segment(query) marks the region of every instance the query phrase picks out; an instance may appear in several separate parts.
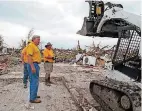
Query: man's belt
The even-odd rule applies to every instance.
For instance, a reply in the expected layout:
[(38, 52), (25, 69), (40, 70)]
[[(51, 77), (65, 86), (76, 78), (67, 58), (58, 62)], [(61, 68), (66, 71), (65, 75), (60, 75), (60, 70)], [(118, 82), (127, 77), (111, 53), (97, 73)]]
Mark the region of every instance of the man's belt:
[(53, 62), (45, 61), (45, 63), (51, 63)]
[(41, 64), (38, 62), (34, 62), (32, 63)]
[(51, 63), (49, 61), (45, 61), (47, 63)]

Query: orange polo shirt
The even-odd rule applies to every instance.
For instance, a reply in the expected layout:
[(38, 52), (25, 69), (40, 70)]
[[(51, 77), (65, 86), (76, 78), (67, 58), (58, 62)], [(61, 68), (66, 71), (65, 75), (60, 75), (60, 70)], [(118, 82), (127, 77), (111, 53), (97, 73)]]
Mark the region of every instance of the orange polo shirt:
[(46, 50), (45, 48), (43, 52), (44, 62), (48, 61), (49, 62), (54, 62), (54, 60), (52, 59), (46, 59), (48, 58), (45, 58), (49, 56), (54, 57), (54, 53), (52, 49), (50, 49), (50, 50), (46, 48)]
[(27, 49), (26, 53), (27, 51), (27, 55), (31, 55), (33, 62), (37, 62), (40, 63), (41, 61), (41, 56), (40, 51), (38, 47), (39, 46), (37, 46), (32, 42), (28, 45)]
[(22, 52), (24, 62), (27, 63), (28, 61), (26, 50), (27, 50), (27, 46), (22, 50), (21, 54)]

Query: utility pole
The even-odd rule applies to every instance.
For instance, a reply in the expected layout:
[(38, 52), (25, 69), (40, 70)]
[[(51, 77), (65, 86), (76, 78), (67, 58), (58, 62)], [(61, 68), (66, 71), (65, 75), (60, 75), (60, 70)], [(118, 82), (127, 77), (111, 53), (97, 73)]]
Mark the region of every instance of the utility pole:
[(78, 39), (77, 51), (78, 50), (80, 50), (80, 43)]
[(79, 40), (78, 39), (78, 43), (77, 47), (78, 53), (82, 53), (82, 49), (81, 49)]

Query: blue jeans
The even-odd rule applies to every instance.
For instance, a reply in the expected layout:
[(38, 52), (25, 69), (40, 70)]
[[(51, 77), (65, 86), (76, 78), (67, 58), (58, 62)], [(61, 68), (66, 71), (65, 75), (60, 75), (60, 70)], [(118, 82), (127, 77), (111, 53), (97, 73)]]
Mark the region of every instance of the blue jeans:
[(37, 97), (38, 88), (39, 84), (39, 72), (40, 68), (38, 64), (36, 63), (34, 63), (34, 66), (36, 70), (36, 73), (32, 73), (31, 67), (30, 64), (27, 64), (28, 74), (29, 74), (30, 88), (30, 100), (35, 100)]
[(24, 70), (23, 83), (26, 84), (27, 84), (28, 76), (27, 63), (24, 63)]

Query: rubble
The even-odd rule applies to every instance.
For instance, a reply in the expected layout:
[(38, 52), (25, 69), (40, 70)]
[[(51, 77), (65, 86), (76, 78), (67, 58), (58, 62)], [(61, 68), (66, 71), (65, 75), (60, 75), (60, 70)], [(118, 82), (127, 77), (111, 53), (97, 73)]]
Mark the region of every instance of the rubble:
[(12, 55), (6, 54), (7, 55), (3, 54), (3, 56), (1, 53), (0, 58), (0, 75), (5, 74), (7, 74), (11, 68), (19, 64), (20, 64), (20, 59), (16, 57), (10, 56)]
[(55, 48), (54, 50), (56, 57), (56, 63), (60, 62), (61, 63), (69, 63), (73, 61), (74, 60), (77, 53), (77, 50), (73, 49), (59, 49)]
[(76, 56), (76, 60), (71, 62), (70, 64), (72, 64), (76, 63), (77, 65), (81, 65), (85, 66), (89, 68), (90, 67), (95, 67), (93, 66), (100, 67), (111, 70), (112, 68), (112, 59), (114, 52), (114, 50), (116, 46), (111, 47), (113, 48), (109, 48), (109, 46), (107, 46), (101, 47), (99, 43), (97, 46), (93, 44), (92, 46), (85, 46), (87, 47), (87, 51), (83, 53), (80, 54), (79, 52)]
[[(39, 111), (39, 109), (43, 111), (49, 110), (52, 111), (64, 111), (68, 110), (73, 111), (102, 111), (102, 110), (99, 104), (92, 98), (88, 89), (89, 84), (91, 80), (97, 79), (101, 78), (102, 74), (102, 68), (107, 60), (103, 58), (106, 52), (102, 49), (96, 48), (95, 46), (95, 50), (89, 50), (89, 51), (85, 53), (85, 51), (83, 54), (82, 50), (78, 44), (78, 49), (54, 49), (54, 50), (56, 57), (56, 62), (54, 65), (54, 69), (53, 71), (51, 80), (52, 80), (54, 84), (53, 84), (49, 87), (45, 86), (43, 82), (44, 82), (45, 73), (44, 72), (43, 63), (41, 64), (40, 85), (39, 94), (43, 97), (40, 99), (43, 99), (43, 103), (36, 106), (32, 104), (29, 103), (27, 99), (28, 95), (28, 90), (24, 90), (22, 85), (23, 71), (21, 62), (20, 57), (20, 51), (18, 48), (17, 50), (11, 49), (11, 53), (9, 54), (4, 55), (0, 55), (0, 83), (2, 83), (0, 86), (0, 96), (2, 101), (5, 101), (2, 103), (0, 103), (0, 107), (6, 111), (8, 111), (12, 110), (17, 111), (20, 109), (24, 111), (28, 110), (32, 110)], [(90, 57), (90, 64), (84, 64), (84, 59), (82, 58), (86, 56), (86, 55)], [(79, 57), (79, 60), (75, 60), (75, 58), (78, 53), (84, 56), (80, 59)], [(7, 96), (7, 100), (4, 100), (3, 96)], [(13, 101), (10, 104), (9, 101)], [(19, 106), (16, 109), (15, 106)], [(67, 64), (62, 64), (64, 63), (69, 63)], [(9, 105), (9, 108), (6, 106)], [(108, 58), (107, 56), (104, 57)]]
[[(59, 63), (67, 63), (72, 64), (77, 63), (77, 65), (88, 65), (97, 66), (101, 67), (110, 68), (111, 64), (112, 63), (106, 64), (109, 62), (111, 62), (112, 57), (114, 53), (114, 50), (115, 46), (111, 47), (113, 48), (108, 48), (111, 46), (107, 46), (101, 47), (100, 44), (96, 45), (94, 45), (94, 42), (92, 46), (86, 46), (88, 50), (87, 52), (85, 48), (83, 51), (80, 47), (79, 40), (78, 43), (77, 48), (71, 49), (60, 49), (56, 48), (55, 47), (54, 52), (56, 56), (56, 61), (54, 62)], [(87, 64), (85, 62), (85, 57), (86, 57), (90, 58)]]
[(8, 57), (7, 57), (4, 55), (0, 55), (0, 75), (3, 74), (7, 73), (8, 71)]
[(68, 84), (67, 86), (66, 81), (64, 77), (62, 77), (62, 80), (63, 84), (66, 88), (70, 94), (77, 107), (79, 111), (84, 111), (83, 107), (81, 106), (74, 96), (70, 90)]
[[(22, 84), (23, 72), (23, 71), (20, 65), (14, 66), (8, 74), (2, 75), (0, 77), (0, 93), (0, 97), (3, 102), (0, 102), (0, 106), (2, 110), (5, 109), (5, 111), (9, 111), (12, 110), (17, 111), (21, 108), (21, 111), (26, 111), (30, 110), (39, 111), (39, 109), (43, 111), (48, 111), (46, 110), (55, 111), (76, 111), (78, 110), (75, 101), (77, 101), (77, 103), (81, 108), (82, 106), (83, 111), (88, 111), (94, 108), (98, 111), (102, 111), (98, 109), (101, 107), (96, 102), (91, 96), (89, 92), (88, 87), (89, 82), (95, 78), (97, 78), (101, 75), (99, 73), (95, 74), (95, 77), (90, 75), (94, 75), (95, 72), (92, 70), (95, 68), (88, 68), (77, 66), (78, 67), (67, 64), (63, 64), (58, 63), (54, 64), (54, 69), (51, 75), (51, 80), (55, 84), (53, 84), (49, 87), (45, 86), (44, 83), (44, 77), (45, 75), (44, 71), (43, 64), (39, 65), (41, 66), (40, 77), (39, 94), (41, 97), (42, 103), (37, 105), (31, 104), (28, 103), (28, 90), (30, 89), (24, 89)], [(67, 88), (64, 85), (62, 80), (61, 77), (65, 78), (64, 82), (67, 84)], [(83, 72), (86, 70), (90, 71), (87, 73)], [(73, 94), (73, 98), (69, 92), (70, 91)], [(5, 95), (7, 99), (5, 101), (4, 99)], [(10, 106), (8, 109), (7, 105)], [(68, 91), (67, 89), (68, 87), (69, 91)], [(19, 106), (17, 107), (14, 106)]]
[(105, 66), (105, 62), (111, 61), (112, 57), (113, 57), (114, 51), (115, 46), (111, 47), (113, 48), (108, 48), (111, 46), (106, 45), (108, 46), (104, 46), (102, 47), (101, 48), (100, 43), (96, 46), (93, 42), (93, 45), (91, 46), (87, 46), (88, 48), (87, 56), (88, 55), (96, 57), (97, 60), (95, 61), (97, 61), (96, 64), (97, 65), (102, 67)]

